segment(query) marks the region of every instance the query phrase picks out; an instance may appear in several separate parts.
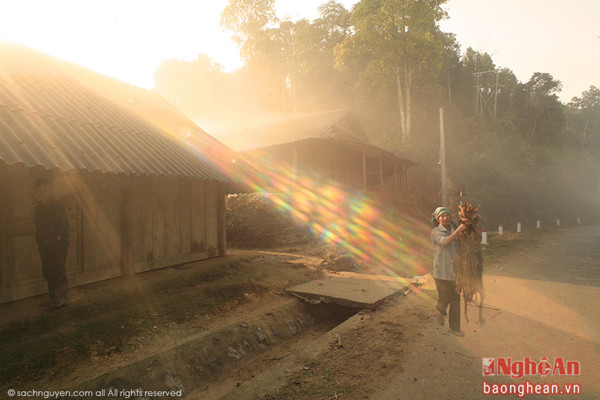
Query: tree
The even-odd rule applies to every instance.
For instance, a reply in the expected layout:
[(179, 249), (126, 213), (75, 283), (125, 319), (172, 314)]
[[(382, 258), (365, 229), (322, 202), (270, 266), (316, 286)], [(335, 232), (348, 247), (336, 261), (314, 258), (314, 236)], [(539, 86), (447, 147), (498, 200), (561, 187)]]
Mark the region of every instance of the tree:
[(588, 109), (596, 111), (600, 111), (600, 89), (592, 85), (587, 91), (583, 92), (581, 99), (576, 98), (579, 109)]
[(310, 56), (312, 61), (312, 69), (304, 74), (303, 81), (303, 87), (308, 91), (319, 95), (319, 100), (313, 99), (309, 102), (323, 104), (329, 107), (335, 107), (346, 106), (351, 103), (352, 74), (335, 69), (335, 48), (340, 43), (351, 33), (352, 25), (350, 18), (351, 13), (340, 3), (331, 0), (319, 7), (320, 16), (312, 24), (316, 32), (314, 51)]
[(275, 0), (229, 0), (228, 4), (221, 15), (221, 26), (233, 32), (233, 39), (240, 45), (242, 56), (245, 59), (252, 57), (254, 49), (259, 39), (259, 34), (267, 27), (277, 22), (274, 4)]
[(589, 90), (583, 92), (581, 97), (574, 97), (567, 106), (569, 114), (569, 128), (576, 131), (571, 133), (571, 136), (576, 136), (578, 140), (577, 146), (582, 149), (591, 148), (600, 148), (600, 89), (594, 86), (590, 86)]
[[(496, 92), (496, 80), (497, 76), (496, 67), (490, 55), (486, 53), (481, 53), (476, 51), (469, 47), (466, 51), (461, 61), (463, 66), (464, 78), (465, 83), (464, 88), (467, 89), (465, 98), (469, 99), (466, 105), (473, 107), (473, 116), (485, 110), (494, 112), (489, 109), (492, 98)], [(470, 111), (467, 115), (471, 115)]]
[(529, 92), (545, 96), (554, 96), (562, 90), (562, 83), (559, 81), (554, 79), (552, 75), (548, 73), (535, 72), (527, 83), (527, 88)]
[[(295, 112), (300, 109), (315, 108), (323, 104), (339, 104), (339, 88), (347, 85), (340, 84), (340, 73), (333, 68), (333, 48), (348, 32), (350, 26), (349, 13), (342, 5), (334, 1), (330, 1), (319, 7), (320, 17), (312, 23), (305, 19), (297, 21), (276, 21), (273, 12), (273, 2), (262, 1), (258, 4), (250, 0), (230, 0), (229, 5), (222, 14), (222, 24), (234, 32), (241, 47), (245, 62), (244, 73), (254, 76), (255, 86), (262, 88), (262, 94), (257, 92), (257, 99), (262, 99), (266, 109), (273, 111)], [(254, 9), (250, 16), (246, 15), (246, 9), (259, 6), (260, 10)]]
[(562, 104), (559, 100), (557, 95), (562, 89), (562, 82), (553, 79), (552, 74), (536, 72), (525, 85), (528, 94), (530, 106), (529, 117), (530, 124), (528, 133), (530, 142), (544, 145), (555, 144), (560, 140), (565, 128), (565, 121)]
[(190, 62), (173, 59), (165, 61), (160, 65), (155, 74), (154, 90), (159, 93), (187, 114), (194, 117), (204, 113), (211, 113), (227, 104), (229, 95), (228, 75), (222, 71), (222, 66), (206, 55), (200, 53), (195, 60)]
[(351, 33), (352, 24), (350, 20), (350, 12), (340, 3), (331, 0), (319, 7), (320, 17), (314, 21), (313, 25), (319, 33), (319, 52), (330, 66), (333, 67), (335, 60), (334, 50), (337, 45), (343, 41), (345, 37)]
[(441, 86), (445, 86), (446, 90), (447, 102), (452, 105), (453, 99), (453, 85), (457, 80), (461, 71), (460, 56), (460, 46), (458, 43), (454, 34), (444, 34), (442, 37), (444, 45), (444, 58), (440, 73)]
[(461, 58), (460, 66), (455, 73), (459, 76), (455, 77), (455, 101), (464, 116), (473, 116), (481, 124), (491, 127), (497, 125), (497, 133), (507, 133), (502, 131), (509, 127), (510, 133), (516, 133), (518, 116), (515, 111), (521, 109), (526, 98), (523, 94), (523, 88), (512, 71), (506, 68), (497, 68), (490, 54), (477, 52), (469, 46)]
[(319, 41), (318, 32), (308, 20), (304, 19), (296, 22), (286, 21), (282, 21), (279, 27), (271, 30), (271, 38), (272, 43), (270, 47), (276, 50), (269, 55), (267, 59), (278, 66), (281, 73), (281, 78), (285, 85), (285, 90), (284, 107), (288, 110), (296, 112), (298, 108), (298, 91), (304, 76), (311, 76), (313, 71), (319, 60)]
[(439, 31), (438, 22), (447, 15), (441, 7), (447, 0), (363, 0), (356, 4), (351, 16), (354, 27), (354, 33), (347, 36), (343, 43), (336, 48), (337, 68), (345, 68), (352, 64), (356, 65), (360, 72), (358, 85), (369, 88), (379, 95), (386, 95), (391, 88), (395, 93), (398, 106), (402, 143), (407, 143), (411, 137), (411, 104), (413, 85), (419, 78), (435, 76), (441, 65), (443, 58), (443, 45), (434, 34)]
[(330, 1), (319, 7), (320, 17), (311, 23), (307, 20), (301, 20), (296, 22), (284, 21), (280, 23), (278, 36), (280, 40), (278, 45), (284, 56), (280, 59), (286, 72), (285, 77), (294, 111), (297, 107), (308, 108), (341, 103), (340, 92), (346, 93), (340, 72), (333, 68), (335, 46), (342, 41), (351, 29), (350, 14), (342, 5), (334, 1)]

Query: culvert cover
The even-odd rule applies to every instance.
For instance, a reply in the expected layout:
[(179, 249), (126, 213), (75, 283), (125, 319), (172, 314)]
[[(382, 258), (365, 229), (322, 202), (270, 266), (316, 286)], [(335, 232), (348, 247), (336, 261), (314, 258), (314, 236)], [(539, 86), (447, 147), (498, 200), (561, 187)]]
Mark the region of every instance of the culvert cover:
[(373, 275), (361, 275), (363, 276), (343, 277), (333, 277), (310, 281), (287, 289), (287, 291), (305, 300), (312, 302), (323, 302), (336, 304), (348, 307), (373, 310), (378, 306), (388, 297), (393, 295), (402, 290), (406, 290), (410, 283), (408, 280), (401, 278), (385, 277)]

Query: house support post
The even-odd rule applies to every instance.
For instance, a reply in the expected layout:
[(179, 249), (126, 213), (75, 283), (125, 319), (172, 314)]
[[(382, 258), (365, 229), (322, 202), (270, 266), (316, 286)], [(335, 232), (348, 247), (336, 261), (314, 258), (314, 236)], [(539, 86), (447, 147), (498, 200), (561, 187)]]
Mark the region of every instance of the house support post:
[(223, 257), (226, 256), (226, 229), (225, 206), (225, 192), (223, 183), (218, 183), (217, 195), (218, 197), (217, 215), (218, 233), (218, 243), (219, 255)]
[(394, 191), (397, 192), (399, 191), (398, 185), (398, 181), (397, 177), (398, 177), (397, 167), (397, 163), (398, 162), (394, 161)]
[(384, 189), (383, 188), (384, 179), (383, 172), (383, 159), (381, 155), (379, 158), (379, 160), (380, 184), (380, 190)]
[(367, 191), (367, 175), (366, 150), (363, 149), (362, 154), (362, 191), (365, 192)]
[(297, 147), (294, 146), (292, 149), (292, 166), (293, 180), (297, 182), (298, 176), (298, 151)]

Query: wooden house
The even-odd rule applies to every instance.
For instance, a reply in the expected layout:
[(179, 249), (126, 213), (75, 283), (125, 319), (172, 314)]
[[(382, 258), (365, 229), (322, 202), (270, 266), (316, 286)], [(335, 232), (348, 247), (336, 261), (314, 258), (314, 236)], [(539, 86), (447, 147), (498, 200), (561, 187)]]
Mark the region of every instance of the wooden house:
[(80, 67), (19, 46), (0, 44), (0, 303), (47, 292), (46, 283), (42, 276), (41, 263), (34, 238), (33, 210), (36, 204), (34, 182), (41, 177), (49, 177), (54, 181), (55, 197), (66, 206), (70, 228), (70, 244), (67, 261), (68, 285), (74, 286), (192, 261), (225, 255), (225, 234), (224, 195), (233, 179), (232, 152), (155, 93), (108, 78)]
[(218, 136), (224, 143), (247, 158), (265, 177), (284, 174), (296, 180), (302, 177), (334, 184), (350, 191), (367, 192), (386, 190), (401, 192), (408, 190), (408, 168), (416, 163), (371, 144), (363, 128), (357, 118), (347, 109), (330, 112), (319, 113), (230, 130)]

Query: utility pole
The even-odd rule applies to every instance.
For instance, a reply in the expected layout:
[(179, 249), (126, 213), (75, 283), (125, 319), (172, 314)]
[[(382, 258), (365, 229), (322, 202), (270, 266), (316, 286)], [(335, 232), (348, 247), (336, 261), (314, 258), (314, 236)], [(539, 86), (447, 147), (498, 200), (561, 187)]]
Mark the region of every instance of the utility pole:
[(444, 122), (443, 115), (443, 107), (440, 107), (439, 111), (440, 127), (440, 154), (441, 174), (442, 206), (447, 207), (447, 197), (446, 174), (445, 144)]

